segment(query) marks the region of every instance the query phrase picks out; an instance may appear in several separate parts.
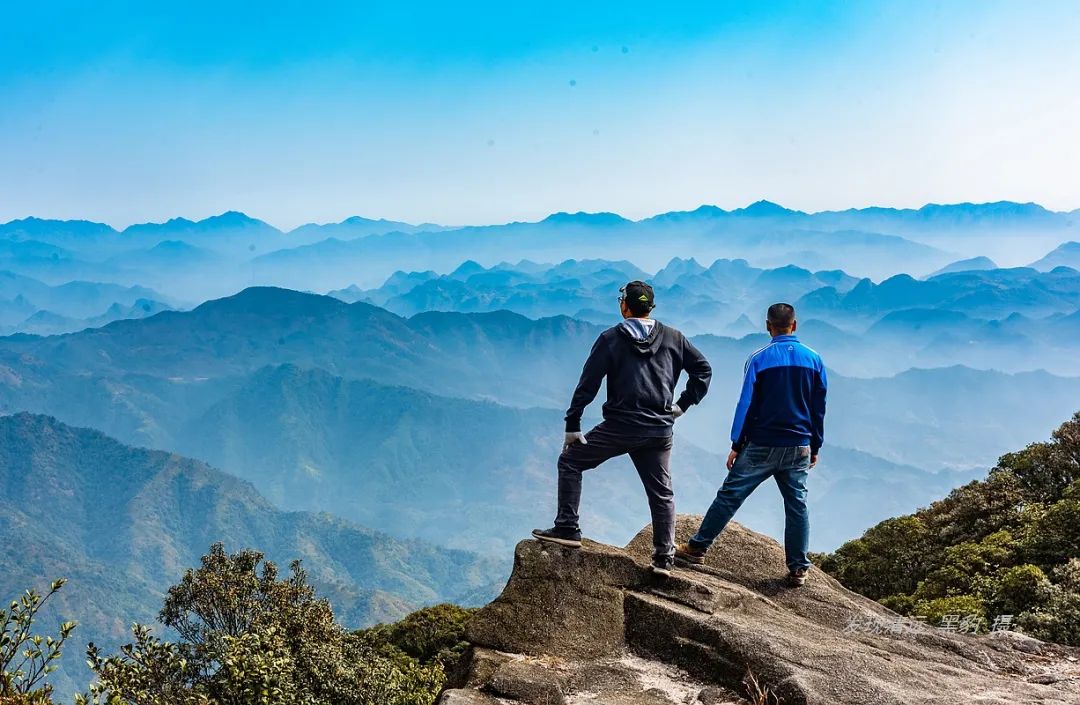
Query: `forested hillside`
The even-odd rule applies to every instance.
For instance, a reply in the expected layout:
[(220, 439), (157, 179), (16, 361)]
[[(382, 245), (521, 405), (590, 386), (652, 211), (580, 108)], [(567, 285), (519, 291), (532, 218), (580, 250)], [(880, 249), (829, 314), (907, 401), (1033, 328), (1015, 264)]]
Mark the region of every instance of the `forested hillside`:
[[(0, 418), (0, 527), (5, 540), (0, 551), (0, 595), (7, 599), (33, 587), (41, 589), (53, 578), (68, 578), (68, 586), (56, 597), (55, 612), (80, 623), (77, 643), (95, 642), (111, 648), (124, 637), (132, 621), (151, 622), (166, 588), (214, 542), (223, 542), (232, 550), (256, 547), (281, 564), (301, 558), (313, 584), (330, 600), (341, 622), (354, 628), (401, 617), (417, 607), (446, 601), (477, 605), (491, 598), (503, 578), (503, 564), (495, 559), (388, 536), (323, 513), (285, 512), (266, 501), (250, 484), (199, 462), (172, 454), (126, 446), (96, 431), (69, 427), (49, 417), (22, 413)], [(86, 677), (80, 647), (67, 649), (58, 682), (68, 690)]]
[(912, 514), (883, 521), (821, 560), (820, 565), (852, 589), (878, 600), (902, 614), (925, 617), (934, 624), (947, 615), (960, 615), (985, 628), (1004, 619), (1036, 638), (1080, 646), (1080, 412), (1055, 431), (1051, 441), (1034, 443), (1019, 451), (1004, 455), (984, 480), (974, 481), (951, 492), (948, 496)]

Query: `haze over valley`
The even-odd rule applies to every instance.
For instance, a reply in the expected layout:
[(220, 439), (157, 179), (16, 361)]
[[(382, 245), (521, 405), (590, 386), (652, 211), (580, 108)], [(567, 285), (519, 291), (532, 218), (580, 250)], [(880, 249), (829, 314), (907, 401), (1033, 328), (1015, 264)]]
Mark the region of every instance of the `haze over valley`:
[[(728, 431), (746, 357), (765, 343), (764, 309), (781, 299), (797, 306), (800, 337), (823, 355), (831, 378), (825, 450), (809, 481), (810, 500), (813, 550), (830, 551), (883, 519), (907, 513), (986, 473), (1000, 455), (1043, 437), (1075, 411), (1080, 394), (1080, 254), (1074, 240), (1080, 213), (1055, 213), (1027, 203), (933, 206), (911, 211), (877, 208), (808, 215), (761, 202), (730, 212), (710, 207), (635, 221), (612, 214), (557, 214), (536, 223), (455, 227), (356, 218), (284, 232), (240, 213), (116, 229), (98, 223), (27, 218), (0, 225), (0, 447), (5, 491), (0, 520), (15, 543), (38, 542), (33, 561), (5, 552), (0, 589), (15, 594), (40, 575), (65, 573), (74, 581), (64, 608), (80, 616), (87, 639), (117, 645), (127, 621), (147, 618), (171, 578), (215, 540), (260, 547), (280, 562), (300, 556), (345, 623), (361, 627), (440, 600), (482, 605), (506, 578), (513, 544), (551, 519), (563, 413), (585, 357), (599, 332), (617, 321), (619, 288), (633, 278), (654, 283), (658, 318), (685, 331), (713, 364), (714, 383), (703, 404), (679, 419), (673, 467), (679, 511), (702, 512), (722, 479)], [(581, 521), (588, 537), (624, 544), (649, 517), (637, 476), (624, 459), (587, 474)], [(744, 525), (780, 538), (784, 529), (777, 491), (770, 486), (754, 495), (739, 515)], [(79, 654), (66, 655), (63, 687), (74, 687)], [(26, 484), (29, 477), (49, 478), (47, 495)], [(111, 581), (120, 572), (134, 579), (123, 591)], [(600, 420), (596, 403), (585, 421)]]

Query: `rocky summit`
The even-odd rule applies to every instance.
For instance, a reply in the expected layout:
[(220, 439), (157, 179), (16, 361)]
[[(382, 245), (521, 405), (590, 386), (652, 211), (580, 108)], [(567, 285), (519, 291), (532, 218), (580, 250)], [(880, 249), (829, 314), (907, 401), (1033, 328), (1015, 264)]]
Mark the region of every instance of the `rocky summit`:
[[(478, 612), (467, 630), (471, 646), (438, 701), (440, 705), (488, 705), (514, 703), (533, 705), (654, 705), (705, 703), (902, 705), (907, 704), (1080, 704), (1080, 652), (1008, 632), (980, 635), (959, 634), (903, 618), (875, 602), (850, 591), (819, 570), (812, 569), (804, 588), (786, 586), (783, 549), (775, 541), (733, 523), (727, 528), (702, 566), (682, 566), (669, 578), (656, 577), (648, 568), (652, 534), (646, 528), (623, 549), (587, 541), (580, 551), (527, 540), (517, 545), (513, 573), (501, 596)], [(699, 517), (681, 516), (677, 527), (680, 542), (698, 526)]]

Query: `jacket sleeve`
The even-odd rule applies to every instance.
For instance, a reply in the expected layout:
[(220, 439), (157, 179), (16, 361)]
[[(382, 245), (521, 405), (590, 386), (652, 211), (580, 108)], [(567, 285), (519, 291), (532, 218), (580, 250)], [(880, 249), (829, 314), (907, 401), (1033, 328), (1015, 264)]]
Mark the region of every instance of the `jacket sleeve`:
[(823, 444), (824, 438), (824, 420), (826, 411), (827, 377), (824, 365), (821, 364), (820, 369), (816, 371), (811, 399), (811, 420), (812, 426), (811, 449), (812, 454), (816, 455)]
[(682, 366), (688, 375), (688, 380), (685, 388), (676, 403), (679, 407), (684, 412), (691, 406), (701, 402), (708, 390), (712, 374), (712, 367), (705, 357), (690, 341), (683, 337)]
[(737, 405), (731, 432), (732, 450), (739, 452), (746, 446), (753, 420), (749, 418), (749, 411), (751, 406), (756, 379), (756, 369), (752, 356), (747, 362), (744, 368), (744, 378), (740, 398)]
[(594, 344), (589, 356), (584, 365), (581, 375), (565, 417), (566, 424), (565, 428), (566, 432), (576, 432), (581, 430), (581, 418), (586, 407), (594, 400), (603, 379), (607, 373), (610, 361), (609, 346), (602, 335)]

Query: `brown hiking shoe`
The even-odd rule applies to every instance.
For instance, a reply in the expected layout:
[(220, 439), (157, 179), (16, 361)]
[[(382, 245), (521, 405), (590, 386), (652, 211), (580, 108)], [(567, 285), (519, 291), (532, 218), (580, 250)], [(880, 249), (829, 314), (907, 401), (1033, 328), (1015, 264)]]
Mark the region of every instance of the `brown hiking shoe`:
[(787, 579), (788, 583), (791, 587), (801, 587), (805, 584), (808, 571), (808, 568), (804, 568), (789, 572)]
[(691, 564), (699, 565), (704, 563), (706, 551), (694, 548), (688, 543), (684, 543), (676, 545), (675, 552), (675, 557)]

